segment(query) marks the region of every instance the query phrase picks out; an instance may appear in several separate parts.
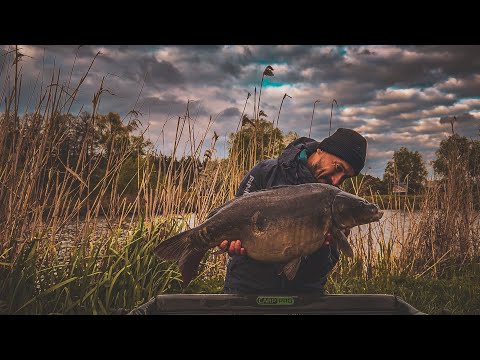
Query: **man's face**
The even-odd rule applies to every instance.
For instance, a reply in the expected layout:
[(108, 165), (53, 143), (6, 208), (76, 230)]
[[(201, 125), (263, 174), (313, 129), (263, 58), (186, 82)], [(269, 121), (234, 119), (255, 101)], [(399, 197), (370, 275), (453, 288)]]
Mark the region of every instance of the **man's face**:
[(319, 183), (323, 183), (338, 186), (342, 184), (345, 179), (354, 176), (354, 170), (352, 166), (344, 160), (327, 152), (317, 149), (316, 152), (309, 156), (307, 160), (307, 165), (310, 170)]

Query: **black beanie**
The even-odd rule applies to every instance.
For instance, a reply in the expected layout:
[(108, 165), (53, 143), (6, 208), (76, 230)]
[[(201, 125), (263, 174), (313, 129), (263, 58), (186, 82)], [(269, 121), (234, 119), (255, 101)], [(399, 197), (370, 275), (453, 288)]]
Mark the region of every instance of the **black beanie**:
[(343, 128), (339, 128), (335, 133), (321, 141), (318, 147), (323, 150), (344, 160), (352, 166), (356, 175), (358, 175), (362, 168), (364, 167), (366, 155), (367, 143), (365, 138), (354, 130)]

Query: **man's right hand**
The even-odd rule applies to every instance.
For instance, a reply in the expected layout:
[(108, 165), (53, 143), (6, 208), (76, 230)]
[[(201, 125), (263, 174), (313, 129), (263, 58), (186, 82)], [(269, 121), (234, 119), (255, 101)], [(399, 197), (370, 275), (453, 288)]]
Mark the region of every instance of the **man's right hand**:
[[(221, 250), (226, 250), (228, 245), (228, 251), (229, 255), (233, 256), (234, 255), (246, 255), (246, 250), (241, 245), (241, 241), (239, 240), (227, 241), (229, 240), (224, 240), (219, 246)], [(231, 243), (230, 244), (230, 245), (227, 244)]]

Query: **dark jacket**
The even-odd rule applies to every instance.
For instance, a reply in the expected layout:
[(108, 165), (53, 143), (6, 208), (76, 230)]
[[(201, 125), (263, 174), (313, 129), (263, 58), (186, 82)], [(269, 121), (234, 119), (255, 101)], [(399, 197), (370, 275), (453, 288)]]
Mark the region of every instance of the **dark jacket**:
[[(322, 247), (312, 255), (302, 258), (300, 267), (294, 279), (289, 281), (284, 274), (278, 275), (282, 265), (269, 263), (259, 262), (246, 256), (237, 256), (229, 257), (224, 287), (224, 293), (289, 293), (322, 292), (325, 284), (328, 272), (338, 263), (339, 254), (335, 244)], [(255, 165), (243, 179), (235, 196), (279, 185), (292, 185), (316, 182), (315, 178), (307, 167), (306, 162), (298, 157), (305, 148), (307, 155), (315, 151), (319, 143), (313, 139), (302, 137), (289, 144), (278, 159), (271, 159), (265, 160)]]

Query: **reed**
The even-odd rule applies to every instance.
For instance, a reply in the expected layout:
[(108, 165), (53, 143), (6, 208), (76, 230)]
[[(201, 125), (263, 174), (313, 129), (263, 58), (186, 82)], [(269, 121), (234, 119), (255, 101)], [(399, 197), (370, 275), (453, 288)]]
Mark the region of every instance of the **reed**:
[[(136, 118), (125, 124), (114, 114), (102, 115), (97, 112), (102, 96), (112, 96), (102, 81), (92, 99), (91, 113), (70, 114), (71, 107), (90, 70), (74, 85), (70, 79), (62, 86), (60, 70), (55, 69), (47, 83), (41, 82), (32, 112), (19, 115), (22, 84), (21, 67), (22, 51), (16, 47), (2, 58), (0, 78), (4, 79), (1, 95), (6, 101), (0, 105), (0, 222), (0, 312), (11, 314), (111, 314), (121, 309), (131, 309), (158, 294), (182, 291), (177, 266), (157, 260), (152, 250), (162, 240), (204, 221), (210, 211), (233, 197), (243, 177), (258, 161), (279, 155), (281, 138), (274, 131), (265, 144), (259, 120), (263, 77), (273, 75), (272, 68), (265, 68), (257, 100), (255, 90), (252, 120), (245, 113), (250, 97), (248, 93), (236, 133), (229, 145), (228, 158), (220, 159), (215, 156), (217, 133), (210, 134), (216, 117), (210, 117), (202, 135), (194, 130), (199, 119), (191, 112), (192, 102), (188, 101), (185, 113), (175, 119), (176, 131), (169, 154), (158, 153), (153, 146), (145, 150), (145, 129), (138, 129), (138, 136), (129, 137), (128, 133), (134, 130), (139, 112), (135, 108), (129, 113)], [(450, 279), (478, 258), (480, 231), (475, 202), (479, 195), (467, 172), (466, 165), (452, 154), (448, 176), (425, 192), (420, 206), (416, 197), (404, 202), (398, 194), (382, 196), (367, 191), (361, 175), (351, 180), (355, 194), (367, 194), (383, 208), (394, 209), (378, 223), (361, 226), (351, 232), (350, 238), (355, 254), (352, 259), (343, 257), (331, 275), (328, 287), (330, 292), (374, 292), (407, 291), (388, 285), (390, 281), (416, 281), (421, 284)], [(219, 292), (225, 275), (225, 255), (206, 255), (202, 262), (201, 272), (186, 291)], [(465, 292), (457, 292), (451, 304), (457, 306)], [(95, 151), (100, 134), (104, 134), (101, 151)], [(276, 126), (272, 126), (272, 131), (278, 130), (278, 121), (285, 94), (279, 108)], [(130, 166), (135, 170), (125, 179), (125, 169)], [(76, 126), (82, 129), (80, 139), (73, 131)], [(424, 304), (428, 299), (416, 299)]]
[[(69, 109), (81, 84), (88, 74), (84, 75), (78, 84), (61, 85), (59, 70), (54, 69), (49, 84), (43, 84), (33, 114), (18, 115), (21, 78), (18, 66), (4, 66), (2, 75), (6, 100), (0, 120), (3, 130), (0, 134), (0, 201), (0, 302), (7, 305), (1, 308), (8, 313), (83, 313), (106, 314), (120, 308), (132, 308), (152, 296), (177, 287), (179, 292), (177, 272), (171, 264), (165, 264), (154, 257), (152, 249), (159, 241), (187, 228), (186, 217), (197, 209), (200, 218), (210, 210), (209, 206), (223, 202), (225, 192), (205, 192), (201, 195), (211, 199), (206, 208), (194, 209), (201, 193), (195, 190), (206, 183), (197, 168), (205, 135), (196, 140), (188, 107), (184, 117), (179, 117), (171, 159), (181, 156), (184, 160), (175, 168), (175, 161), (166, 162), (166, 157), (151, 151), (137, 157), (137, 169), (123, 188), (118, 185), (122, 169), (142, 145), (144, 131), (137, 137), (125, 137), (121, 133), (132, 128), (132, 124), (124, 125), (112, 114), (105, 116), (97, 113), (97, 108), (102, 96), (109, 91), (101, 83), (92, 100), (92, 114), (77, 117), (63, 112)], [(188, 136), (192, 145), (188, 152), (178, 153), (181, 136)], [(132, 181), (136, 181), (137, 192), (133, 198), (128, 198), (125, 193), (126, 188)], [(83, 129), (83, 139), (73, 139), (72, 128), (80, 124)], [(17, 48), (4, 59), (18, 62), (21, 50)], [(99, 135), (106, 137), (101, 151), (93, 151)], [(78, 157), (73, 158), (72, 146), (77, 146)], [(211, 174), (218, 177), (219, 168)]]

